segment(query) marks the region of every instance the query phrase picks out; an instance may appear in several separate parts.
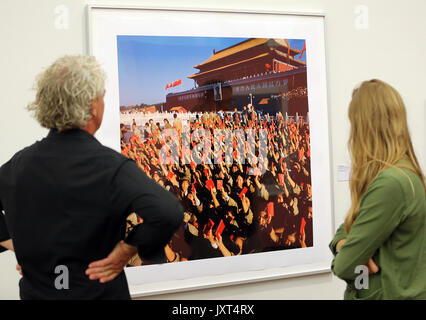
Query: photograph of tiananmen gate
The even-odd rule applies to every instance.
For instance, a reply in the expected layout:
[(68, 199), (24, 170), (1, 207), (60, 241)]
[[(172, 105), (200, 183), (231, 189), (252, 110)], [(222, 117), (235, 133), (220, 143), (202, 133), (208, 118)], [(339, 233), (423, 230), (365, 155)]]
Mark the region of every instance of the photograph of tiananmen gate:
[[(193, 67), (199, 72), (187, 76), (196, 83), (196, 88), (190, 90), (174, 93), (169, 93), (166, 97), (166, 111), (178, 105), (192, 111), (217, 110), (227, 110), (240, 109), (249, 103), (257, 105), (265, 112), (275, 113), (279, 111), (291, 114), (307, 114), (308, 108), (306, 89), (306, 62), (299, 60), (294, 56), (300, 55), (302, 50), (289, 47), (288, 41), (281, 39), (259, 39), (255, 38), (243, 41), (219, 51), (214, 51), (210, 58)], [(303, 93), (299, 97), (296, 93), (291, 100), (284, 94), (298, 89)], [(214, 91), (215, 87), (220, 87), (222, 93), (220, 99), (215, 99)]]
[[(164, 248), (164, 262), (171, 263), (310, 247), (314, 246), (311, 176), (311, 159), (307, 81), (306, 42), (302, 39), (140, 36), (117, 36), (120, 112), (121, 154), (133, 160), (146, 175), (178, 198), (184, 210), (184, 218), (180, 227)], [(127, 233), (144, 220), (133, 213), (127, 220)], [(128, 262), (128, 266), (143, 266), (151, 263), (136, 255)], [(226, 139), (223, 134), (216, 140), (217, 129), (232, 133)], [(197, 149), (211, 138), (211, 150)], [(255, 149), (248, 147), (249, 133), (255, 145)], [(264, 152), (260, 150), (263, 142)]]

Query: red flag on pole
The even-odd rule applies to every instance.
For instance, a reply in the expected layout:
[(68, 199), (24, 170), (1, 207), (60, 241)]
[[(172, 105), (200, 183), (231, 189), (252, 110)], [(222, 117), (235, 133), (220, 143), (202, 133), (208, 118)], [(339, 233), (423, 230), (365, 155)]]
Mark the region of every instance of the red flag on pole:
[(303, 50), (302, 51), (299, 57), (299, 60), (303, 55), (303, 54), (306, 50), (306, 41), (305, 41)]

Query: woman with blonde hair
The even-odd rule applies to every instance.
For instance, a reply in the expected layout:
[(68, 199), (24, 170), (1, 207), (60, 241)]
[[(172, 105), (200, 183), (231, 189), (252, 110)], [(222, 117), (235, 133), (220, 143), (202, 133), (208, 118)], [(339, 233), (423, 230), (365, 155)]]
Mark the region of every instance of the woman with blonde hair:
[(348, 113), (351, 126), (348, 144), (352, 163), (350, 186), (352, 204), (344, 222), (338, 229), (330, 247), (335, 257), (332, 263), (332, 269), (335, 275), (347, 282), (347, 288), (344, 295), (345, 299), (426, 299), (426, 212), (425, 179), (414, 151), (408, 129), (405, 106), (400, 95), (394, 88), (382, 81), (374, 79), (363, 83), (353, 91)]

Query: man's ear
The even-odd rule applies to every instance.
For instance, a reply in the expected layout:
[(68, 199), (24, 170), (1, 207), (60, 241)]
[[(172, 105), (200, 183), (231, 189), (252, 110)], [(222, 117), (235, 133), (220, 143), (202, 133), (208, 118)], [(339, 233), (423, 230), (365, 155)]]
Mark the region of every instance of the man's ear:
[(92, 101), (91, 108), (91, 115), (94, 117), (96, 117), (98, 112), (96, 105), (97, 103), (97, 99), (93, 99)]

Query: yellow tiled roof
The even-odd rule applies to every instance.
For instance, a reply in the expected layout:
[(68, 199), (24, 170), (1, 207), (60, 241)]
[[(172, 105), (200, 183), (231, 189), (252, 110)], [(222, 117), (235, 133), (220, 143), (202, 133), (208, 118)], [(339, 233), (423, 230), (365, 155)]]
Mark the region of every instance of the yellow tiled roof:
[[(264, 44), (271, 40), (271, 41), (276, 43), (281, 46), (288, 47), (284, 39), (279, 39), (257, 38), (252, 38), (236, 44), (230, 47), (224, 49), (213, 54), (210, 58), (203, 62), (193, 67), (199, 69), (199, 67), (206, 64), (223, 58), (231, 55), (235, 53), (243, 51), (248, 49), (254, 47)], [(291, 48), (291, 52), (290, 55), (294, 55), (302, 51), (295, 49)]]

